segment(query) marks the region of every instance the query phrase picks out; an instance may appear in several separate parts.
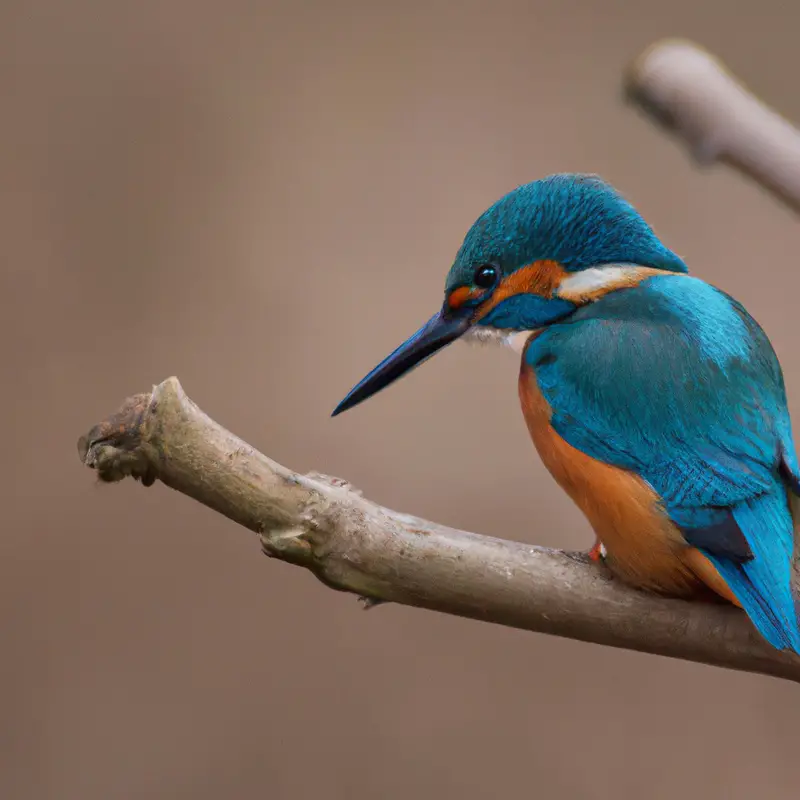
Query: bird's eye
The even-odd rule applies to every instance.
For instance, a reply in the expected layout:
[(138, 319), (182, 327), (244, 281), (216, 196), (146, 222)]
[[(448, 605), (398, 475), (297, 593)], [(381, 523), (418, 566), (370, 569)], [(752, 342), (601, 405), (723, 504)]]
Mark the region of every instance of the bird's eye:
[(490, 264), (485, 264), (479, 267), (478, 267), (474, 275), (473, 282), (475, 286), (485, 289), (491, 288), (496, 282), (498, 271), (496, 267)]

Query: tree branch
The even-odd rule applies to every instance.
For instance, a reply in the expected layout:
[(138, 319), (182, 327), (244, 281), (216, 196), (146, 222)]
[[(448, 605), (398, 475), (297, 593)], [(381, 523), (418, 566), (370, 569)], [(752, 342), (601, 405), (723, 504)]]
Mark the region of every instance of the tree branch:
[(800, 211), (800, 131), (747, 90), (716, 58), (694, 43), (677, 40), (663, 40), (646, 49), (627, 69), (624, 84), (625, 96), (665, 129), (681, 138), (698, 164), (726, 163), (772, 192), (795, 211)]
[(585, 556), (467, 533), (386, 509), (366, 499), (345, 482), (318, 474), (300, 475), (272, 461), (212, 420), (186, 396), (176, 378), (169, 378), (148, 393), (131, 396), (118, 411), (81, 438), (78, 445), (81, 458), (106, 483), (132, 476), (148, 487), (157, 479), (259, 534), (265, 554), (307, 568), (329, 587), (366, 597), (368, 605), (389, 601), (554, 635), (800, 681), (800, 657), (772, 649), (756, 633), (743, 613), (731, 606), (669, 599), (638, 592), (610, 579), (603, 567), (589, 561)]

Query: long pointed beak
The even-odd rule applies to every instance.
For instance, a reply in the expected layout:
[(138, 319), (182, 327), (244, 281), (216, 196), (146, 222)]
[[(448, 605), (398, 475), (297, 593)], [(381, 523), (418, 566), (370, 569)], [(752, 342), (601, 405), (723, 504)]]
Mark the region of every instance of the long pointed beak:
[(465, 333), (471, 325), (472, 311), (467, 308), (455, 310), (439, 311), (421, 328), (385, 359), (357, 384), (339, 404), (331, 415), (335, 416), (357, 405), (391, 384), (406, 374)]

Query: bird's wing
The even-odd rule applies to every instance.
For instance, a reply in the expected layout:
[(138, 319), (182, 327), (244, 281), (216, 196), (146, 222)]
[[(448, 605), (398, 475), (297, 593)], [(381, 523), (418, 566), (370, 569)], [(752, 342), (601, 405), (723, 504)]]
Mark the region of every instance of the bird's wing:
[(700, 280), (686, 276), (664, 276), (609, 295), (575, 313), (566, 323), (552, 326), (531, 342), (524, 356), (552, 410), (551, 426), (571, 445), (594, 458), (635, 472), (649, 483), (662, 499), (665, 510), (689, 543), (708, 555), (764, 635), (777, 646), (800, 648), (800, 634), (791, 586), (793, 527), (786, 487), (798, 494), (800, 475), (793, 444), (783, 379), (778, 360), (764, 332), (738, 303)]
[(786, 486), (798, 493), (800, 482), (782, 373), (775, 353), (763, 330), (737, 302), (704, 282), (690, 276), (664, 276), (651, 279), (634, 288), (611, 293), (534, 339), (524, 355), (552, 412), (551, 426), (570, 444), (593, 458), (636, 472), (658, 492), (666, 512), (690, 543), (708, 556), (764, 636), (776, 646), (800, 650), (800, 630), (791, 580), (793, 525)]
[(770, 490), (780, 470), (790, 482), (800, 479), (793, 446), (783, 378), (778, 360), (763, 330), (735, 301), (702, 281), (686, 276), (655, 278), (633, 289), (619, 291), (577, 312), (567, 323), (553, 326), (532, 342), (525, 355), (553, 412), (552, 427), (569, 443), (592, 457), (636, 472), (654, 487), (677, 525), (699, 527), (722, 520), (717, 510), (728, 509)]

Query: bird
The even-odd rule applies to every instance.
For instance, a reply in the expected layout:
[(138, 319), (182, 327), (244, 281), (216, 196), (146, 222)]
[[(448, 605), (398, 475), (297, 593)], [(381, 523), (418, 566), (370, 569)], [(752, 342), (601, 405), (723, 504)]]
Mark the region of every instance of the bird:
[(527, 430), (547, 470), (587, 519), (596, 536), (590, 558), (604, 563), (615, 579), (640, 590), (674, 598), (714, 600), (739, 606), (771, 647), (800, 654), (799, 602), (792, 584), (796, 501), (800, 493), (800, 477), (782, 368), (766, 332), (735, 298), (690, 273), (686, 261), (666, 246), (633, 204), (608, 182), (595, 174), (557, 173), (517, 187), (488, 207), (468, 230), (447, 275), (442, 306), (432, 318), (354, 386), (333, 412), (334, 417), (382, 390), (459, 338), (509, 346), (520, 355), (518, 391)]

